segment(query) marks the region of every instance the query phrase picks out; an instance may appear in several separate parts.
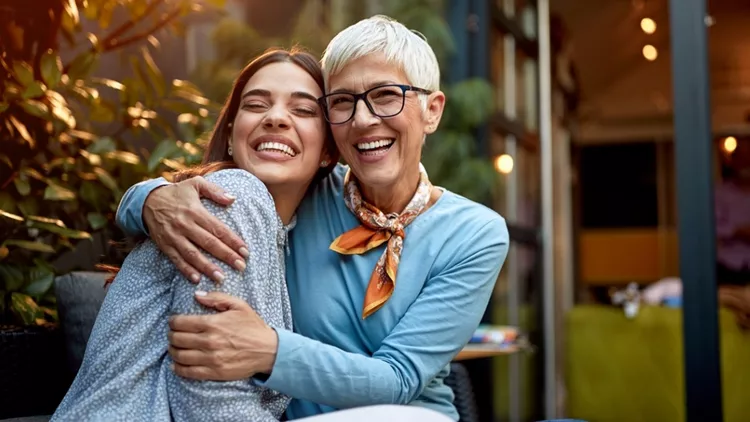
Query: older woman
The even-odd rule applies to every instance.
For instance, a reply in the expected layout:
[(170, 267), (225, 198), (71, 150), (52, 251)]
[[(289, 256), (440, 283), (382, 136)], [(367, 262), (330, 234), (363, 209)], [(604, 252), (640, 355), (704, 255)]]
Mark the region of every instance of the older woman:
[[(193, 379), (234, 380), (254, 377), (258, 383), (294, 398), (286, 412), (290, 420), (337, 409), (379, 404), (409, 404), (428, 407), (457, 420), (450, 389), (442, 383), (451, 360), (467, 342), (484, 313), (508, 249), (508, 233), (503, 219), (492, 210), (431, 184), (419, 161), (426, 136), (437, 130), (446, 98), (439, 90), (439, 70), (435, 55), (425, 40), (401, 24), (378, 15), (343, 30), (330, 42), (322, 61), (328, 94), (320, 98), (336, 144), (349, 167), (341, 165), (311, 189), (297, 211), (297, 228), (290, 234), (291, 256), (286, 265), (295, 332), (269, 329), (243, 300), (216, 293), (195, 297), (202, 304), (225, 312), (204, 316), (181, 315), (171, 319), (171, 352), (178, 375)], [(118, 222), (132, 233), (145, 233), (144, 221), (153, 239), (188, 277), (200, 271), (220, 282), (224, 275), (200, 252), (199, 248), (239, 267), (248, 251), (240, 239), (202, 209), (201, 194), (226, 205), (229, 201), (216, 186), (197, 178), (171, 185), (161, 180), (148, 181), (129, 189), (119, 209)]]

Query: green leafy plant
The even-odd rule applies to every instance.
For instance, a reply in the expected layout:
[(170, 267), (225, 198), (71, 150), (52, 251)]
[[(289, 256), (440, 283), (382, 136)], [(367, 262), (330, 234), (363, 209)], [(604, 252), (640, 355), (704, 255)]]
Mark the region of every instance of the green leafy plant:
[[(0, 324), (33, 325), (57, 320), (51, 288), (61, 260), (69, 259), (79, 242), (91, 242), (95, 235), (105, 241), (124, 237), (112, 221), (125, 188), (137, 182), (199, 161), (202, 154), (200, 143), (201, 134), (211, 126), (210, 117), (217, 107), (193, 85), (185, 81), (166, 81), (152, 57), (152, 52), (160, 47), (156, 34), (181, 30), (180, 19), (198, 8), (195, 2), (183, 0), (54, 0), (34, 8), (14, 0), (0, 14), (0, 172)], [(93, 75), (99, 62), (105, 54), (122, 54), (126, 45), (130, 49), (139, 48), (137, 54), (125, 54), (133, 74), (118, 81)], [(104, 263), (120, 264), (124, 253), (117, 247), (105, 247), (102, 253)], [(136, 141), (158, 143), (152, 153), (135, 147)], [(84, 29), (97, 26), (97, 34)]]

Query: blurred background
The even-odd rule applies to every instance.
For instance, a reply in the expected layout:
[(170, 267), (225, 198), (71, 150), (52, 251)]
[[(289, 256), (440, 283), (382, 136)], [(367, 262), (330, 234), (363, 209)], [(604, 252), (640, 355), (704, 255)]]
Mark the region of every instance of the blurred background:
[[(686, 416), (681, 305), (680, 256), (674, 122), (672, 46), (668, 0), (278, 0), (0, 0), (0, 378), (0, 418), (50, 412), (67, 387), (58, 311), (55, 277), (105, 264), (120, 265), (130, 243), (114, 224), (114, 214), (124, 191), (135, 183), (199, 163), (205, 138), (240, 68), (268, 47), (303, 45), (318, 56), (339, 29), (381, 12), (424, 34), (438, 55), (448, 104), (442, 125), (426, 144), (423, 161), (434, 183), (494, 208), (507, 219), (513, 243), (484, 322), (519, 327), (530, 335), (535, 351), (464, 362), (470, 377), (477, 421), (535, 421), (556, 414), (592, 421), (682, 421)], [(747, 286), (750, 249), (750, 53), (750, 2), (746, 0), (709, 0), (707, 14), (711, 138), (695, 141), (711, 143), (713, 171), (704, 175), (717, 191), (716, 227), (718, 285)], [(744, 318), (734, 301), (719, 312), (724, 421), (745, 421), (750, 411), (745, 395), (750, 389), (750, 339), (737, 322)], [(629, 319), (614, 298), (633, 282), (630, 294), (653, 298)], [(726, 220), (740, 228), (726, 235)]]

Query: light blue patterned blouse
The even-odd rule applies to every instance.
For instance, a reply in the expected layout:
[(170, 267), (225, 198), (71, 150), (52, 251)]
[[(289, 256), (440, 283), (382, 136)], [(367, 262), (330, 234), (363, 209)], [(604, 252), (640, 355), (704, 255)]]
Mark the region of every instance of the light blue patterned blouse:
[(229, 382), (195, 381), (179, 377), (169, 368), (172, 362), (168, 353), (168, 318), (174, 314), (200, 314), (214, 312), (201, 306), (193, 297), (196, 290), (221, 291), (243, 299), (273, 328), (292, 329), (291, 308), (284, 275), (287, 232), (295, 224), (285, 227), (276, 213), (275, 204), (264, 184), (250, 173), (235, 168), (211, 173), (205, 178), (237, 196), (235, 203), (225, 209), (205, 199), (206, 208), (246, 241), (251, 252), (246, 271), (240, 272), (216, 260), (227, 279), (219, 285), (204, 277), (198, 285), (188, 282), (151, 240), (142, 243), (128, 256), (107, 294), (90, 337), (81, 368), (69, 391), (53, 416), (52, 421), (221, 421), (278, 421), (289, 401), (288, 397), (254, 384), (249, 380)]

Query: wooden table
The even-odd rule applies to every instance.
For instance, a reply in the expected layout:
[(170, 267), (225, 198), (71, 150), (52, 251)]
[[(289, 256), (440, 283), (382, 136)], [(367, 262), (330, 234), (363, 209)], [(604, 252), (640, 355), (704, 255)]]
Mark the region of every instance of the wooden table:
[(514, 354), (519, 351), (519, 347), (513, 346), (499, 347), (495, 345), (469, 344), (462, 349), (462, 350), (452, 361), (461, 361), (465, 360), (483, 358)]

